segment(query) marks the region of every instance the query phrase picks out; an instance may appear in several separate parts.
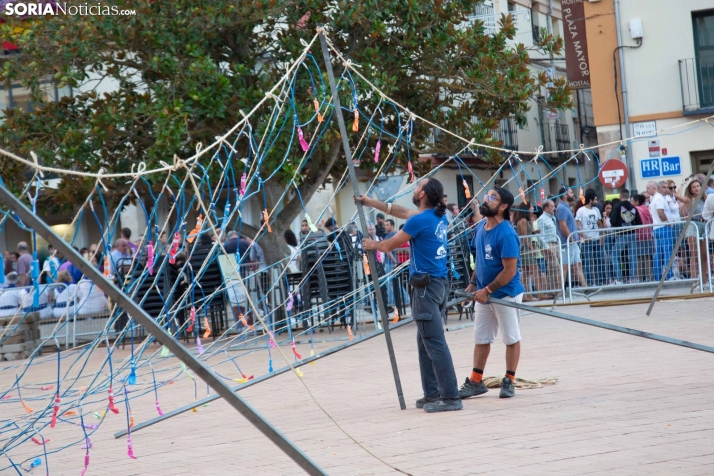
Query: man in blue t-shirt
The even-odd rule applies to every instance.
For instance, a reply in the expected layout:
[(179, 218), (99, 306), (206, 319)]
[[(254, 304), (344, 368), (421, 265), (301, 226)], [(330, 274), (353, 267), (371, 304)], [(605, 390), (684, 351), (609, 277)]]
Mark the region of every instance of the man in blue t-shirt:
[(447, 281), (448, 241), (448, 224), (445, 217), (446, 207), (442, 200), (443, 186), (437, 179), (429, 178), (420, 181), (414, 191), (412, 200), (418, 211), (410, 210), (400, 206), (375, 200), (365, 196), (355, 197), (356, 201), (396, 217), (407, 220), (403, 228), (392, 237), (379, 241), (363, 239), (364, 250), (374, 250), (389, 253), (409, 241), (411, 253), (410, 262), (411, 304), (413, 317), (418, 329), (417, 338), (420, 370), (424, 397), (416, 401), (416, 406), (428, 412), (452, 411), (462, 409), (452, 357), (445, 339), (443, 324), (449, 290)]
[(466, 292), (473, 294), (476, 301), (474, 335), (475, 346), (472, 372), (460, 389), (459, 394), (462, 399), (483, 394), (488, 391), (483, 381), (483, 373), (491, 347), (500, 327), (503, 341), (506, 346), (506, 374), (501, 383), (500, 399), (514, 397), (514, 381), (520, 354), (520, 310), (488, 302), (491, 296), (520, 303), (525, 291), (520, 278), (520, 249), (518, 236), (510, 221), (510, 210), (515, 198), (509, 191), (503, 188), (494, 187), (485, 197), (480, 209), (481, 215), (487, 219), (477, 225), (472, 247), (476, 251), (475, 269)]
[(583, 288), (587, 287), (586, 279), (583, 271), (582, 264), (581, 251), (578, 242), (581, 238), (577, 232), (577, 226), (573, 212), (571, 209), (575, 203), (576, 198), (572, 189), (568, 189), (562, 187), (559, 191), (560, 201), (556, 209), (556, 219), (558, 224), (557, 231), (557, 235), (561, 242), (561, 261), (563, 268), (563, 275), (567, 277), (569, 273), (568, 267), (572, 267), (572, 275), (573, 279), (577, 278)]

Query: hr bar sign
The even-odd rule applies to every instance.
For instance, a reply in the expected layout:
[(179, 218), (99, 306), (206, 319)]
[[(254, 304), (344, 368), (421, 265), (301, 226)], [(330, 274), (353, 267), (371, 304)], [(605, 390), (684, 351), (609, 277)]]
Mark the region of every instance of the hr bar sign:
[(564, 22), (567, 78), (571, 89), (590, 88), (590, 76), (584, 6), (584, 0), (561, 0), (561, 5)]
[(642, 159), (640, 162), (640, 166), (642, 178), (650, 178), (662, 176), (672, 176), (681, 175), (681, 162), (680, 157), (675, 156), (673, 157), (652, 158), (646, 159)]

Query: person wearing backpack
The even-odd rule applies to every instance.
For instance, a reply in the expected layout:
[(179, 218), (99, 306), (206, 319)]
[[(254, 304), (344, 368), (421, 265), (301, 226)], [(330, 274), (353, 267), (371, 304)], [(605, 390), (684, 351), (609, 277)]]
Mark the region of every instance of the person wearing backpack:
[(613, 207), (611, 219), (611, 226), (618, 229), (615, 233), (615, 242), (612, 254), (612, 262), (615, 274), (615, 279), (611, 284), (617, 285), (623, 284), (622, 267), (620, 259), (623, 252), (627, 252), (629, 265), (629, 278), (628, 283), (633, 284), (638, 282), (636, 277), (637, 271), (637, 244), (634, 226), (643, 224), (636, 207), (629, 201), (630, 193), (628, 189), (622, 189), (620, 192), (620, 201)]

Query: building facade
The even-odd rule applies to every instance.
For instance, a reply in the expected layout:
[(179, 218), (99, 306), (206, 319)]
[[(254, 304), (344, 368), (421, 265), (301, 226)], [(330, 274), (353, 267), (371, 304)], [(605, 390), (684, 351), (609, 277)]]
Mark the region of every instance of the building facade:
[[(714, 129), (704, 122), (686, 125), (694, 120), (714, 115), (714, 3), (710, 0), (688, 0), (682, 3), (663, 0), (583, 0), (592, 85), (593, 113), (599, 144), (617, 143), (601, 147), (601, 156), (612, 156), (620, 146), (618, 140), (634, 137), (632, 141), (623, 142), (629, 149), (631, 173), (635, 190), (644, 191), (647, 181), (672, 179), (678, 184), (691, 174), (705, 173), (714, 158)], [(617, 31), (618, 18), (621, 39), (618, 47)], [(620, 65), (619, 54), (623, 55), (624, 70)]]

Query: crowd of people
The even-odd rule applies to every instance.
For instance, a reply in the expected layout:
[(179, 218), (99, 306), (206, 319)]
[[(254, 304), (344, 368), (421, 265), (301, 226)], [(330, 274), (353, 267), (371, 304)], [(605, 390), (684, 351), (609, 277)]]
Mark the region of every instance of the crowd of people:
[[(565, 285), (587, 289), (609, 285), (632, 284), (660, 280), (674, 249), (675, 243), (683, 228), (690, 212), (694, 215), (686, 231), (685, 237), (665, 278), (669, 281), (701, 278), (704, 283), (711, 279), (706, 261), (708, 245), (714, 253), (714, 240), (707, 243), (705, 230), (706, 222), (714, 217), (714, 180), (697, 175), (686, 180), (678, 187), (673, 180), (648, 183), (644, 193), (632, 195), (628, 189), (620, 190), (618, 199), (601, 200), (594, 189), (588, 189), (578, 198), (572, 188), (561, 188), (557, 198), (550, 196), (538, 206), (522, 201), (514, 206), (512, 223), (521, 239), (522, 280), (526, 291), (535, 293), (542, 299), (552, 299), (551, 291), (561, 288), (561, 264), (563, 278), (572, 280)], [(694, 210), (692, 206), (702, 187), (706, 189)], [(526, 294), (523, 301), (538, 299)]]

